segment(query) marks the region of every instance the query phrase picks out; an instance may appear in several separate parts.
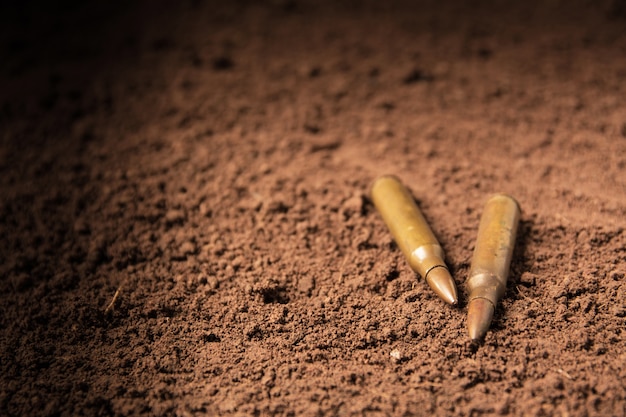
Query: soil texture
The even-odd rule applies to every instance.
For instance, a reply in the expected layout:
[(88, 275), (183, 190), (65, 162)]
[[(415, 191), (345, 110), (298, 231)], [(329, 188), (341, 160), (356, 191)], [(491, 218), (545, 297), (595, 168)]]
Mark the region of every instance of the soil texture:
[[(64, 0), (52, 6), (43, 1), (5, 2), (0, 9), (0, 416), (93, 416), (126, 415), (425, 416), (437, 415), (624, 416), (626, 407), (626, 5), (623, 1), (315, 1), (311, 0), (83, 2)], [(495, 192), (506, 192), (519, 200), (522, 214), (507, 290), (484, 342), (471, 343), (466, 330), (466, 281), (484, 202)], [(395, 174), (408, 186), (440, 242), (461, 297), (458, 307), (446, 306), (411, 269), (367, 196), (370, 183), (381, 174)]]

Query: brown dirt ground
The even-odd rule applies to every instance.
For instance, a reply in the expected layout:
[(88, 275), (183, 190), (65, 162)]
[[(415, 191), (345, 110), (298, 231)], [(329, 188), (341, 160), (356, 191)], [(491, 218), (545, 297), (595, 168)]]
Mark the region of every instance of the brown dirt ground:
[[(626, 405), (626, 219), (626, 5), (623, 1), (473, 2), (284, 1), (245, 2), (137, 2), (88, 4), (67, 0), (54, 7), (32, 1), (0, 5), (2, 61), (0, 65), (0, 415), (351, 415), (495, 415), (624, 416)], [(509, 192), (519, 200), (523, 213), (507, 291), (484, 343), (470, 344), (466, 330), (465, 282), (483, 204), (492, 192)], [(408, 185), (444, 248), (462, 299), (457, 309), (443, 304), (409, 268), (368, 198), (368, 186), (377, 175), (394, 173)]]

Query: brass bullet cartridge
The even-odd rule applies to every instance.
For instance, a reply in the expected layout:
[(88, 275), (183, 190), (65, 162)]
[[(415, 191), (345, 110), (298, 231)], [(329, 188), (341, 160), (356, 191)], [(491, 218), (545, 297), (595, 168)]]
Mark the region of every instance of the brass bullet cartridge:
[(390, 230), (396, 242), (407, 259), (410, 266), (414, 271), (421, 275), (438, 296), (449, 304), (455, 305), (458, 301), (456, 287), (447, 267), (444, 262), (444, 254), (442, 249), (412, 197), (409, 192), (395, 176), (383, 176), (376, 179), (371, 188), (371, 197), (375, 206)]
[(486, 204), (481, 218), (467, 285), (469, 291), (468, 312), (468, 331), (471, 339), (481, 339), (489, 329), (497, 303), (504, 293), (513, 252), (520, 215), (520, 209), (516, 200), (509, 196), (502, 194), (498, 194), (491, 197)]

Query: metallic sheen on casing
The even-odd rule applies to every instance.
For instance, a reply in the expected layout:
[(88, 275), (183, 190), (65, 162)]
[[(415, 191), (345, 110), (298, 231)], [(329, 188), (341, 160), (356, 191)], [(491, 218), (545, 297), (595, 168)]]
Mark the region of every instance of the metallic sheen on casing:
[(436, 293), (445, 301), (454, 305), (458, 302), (456, 287), (447, 267), (444, 262), (444, 252), (409, 192), (395, 176), (381, 176), (371, 186), (371, 199), (390, 230), (397, 244), (403, 253), (412, 269), (421, 275)]
[(466, 284), (469, 292), (468, 309), (468, 331), (472, 339), (479, 339), (483, 337), (490, 325), (497, 303), (504, 294), (514, 248), (520, 215), (519, 205), (512, 197), (502, 194), (493, 195), (487, 202), (482, 215), (468, 279)]

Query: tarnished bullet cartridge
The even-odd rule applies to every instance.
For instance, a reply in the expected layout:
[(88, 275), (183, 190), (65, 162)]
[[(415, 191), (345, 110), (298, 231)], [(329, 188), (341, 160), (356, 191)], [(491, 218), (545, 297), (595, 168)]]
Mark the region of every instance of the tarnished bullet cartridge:
[(512, 197), (502, 194), (498, 194), (491, 197), (486, 204), (481, 218), (467, 285), (469, 291), (468, 310), (468, 331), (471, 339), (481, 339), (489, 329), (497, 303), (504, 294), (515, 242), (520, 215), (519, 205)]
[(455, 305), (458, 301), (456, 287), (447, 267), (444, 262), (444, 254), (442, 249), (416, 204), (409, 192), (395, 176), (381, 176), (371, 186), (371, 197), (375, 206), (390, 230), (396, 242), (407, 259), (409, 264), (414, 271), (421, 275), (438, 296), (449, 304)]

